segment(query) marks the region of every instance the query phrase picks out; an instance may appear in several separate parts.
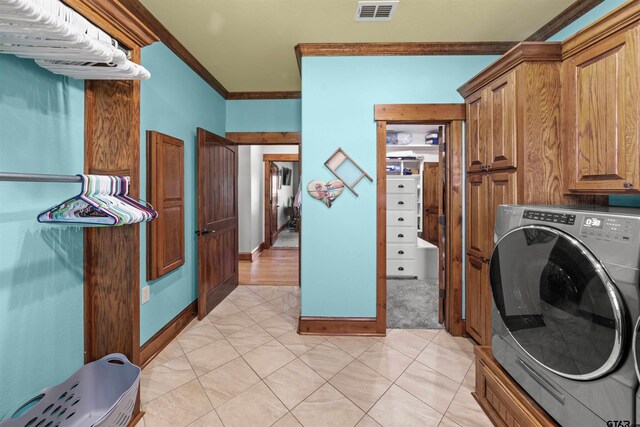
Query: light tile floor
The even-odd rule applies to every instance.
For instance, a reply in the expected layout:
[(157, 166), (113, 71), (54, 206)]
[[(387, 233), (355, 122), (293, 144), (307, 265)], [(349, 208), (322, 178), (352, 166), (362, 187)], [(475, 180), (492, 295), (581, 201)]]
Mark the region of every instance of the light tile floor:
[(240, 286), (203, 321), (195, 320), (144, 369), (141, 380), (142, 409), (146, 414), (137, 427), (222, 426), (226, 427), (295, 426), (315, 427), (426, 426), (492, 426), (471, 395), (474, 385), (473, 346), (468, 340), (451, 336), (442, 330), (389, 330), (385, 338), (300, 336), (296, 332), (300, 288), (285, 286)]

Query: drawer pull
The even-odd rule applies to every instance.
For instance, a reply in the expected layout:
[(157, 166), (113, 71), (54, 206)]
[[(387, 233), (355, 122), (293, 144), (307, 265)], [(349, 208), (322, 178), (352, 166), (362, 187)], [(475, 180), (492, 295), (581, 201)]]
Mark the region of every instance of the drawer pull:
[(405, 253), (403, 252), (405, 251), (402, 250), (398, 251), (399, 256), (400, 255), (403, 255)]
[(396, 237), (400, 238), (404, 238), (404, 234), (398, 234), (398, 236)]
[(404, 271), (404, 267), (398, 267), (398, 271)]
[(403, 222), (404, 220), (404, 218), (403, 217), (399, 217), (398, 220), (399, 222)]
[(633, 183), (629, 182), (625, 182), (623, 185), (623, 187), (628, 189), (633, 187)]
[(398, 205), (404, 205), (404, 202), (402, 201), (398, 201)]
[(402, 189), (404, 189), (405, 188), (403, 184), (399, 184), (397, 188)]

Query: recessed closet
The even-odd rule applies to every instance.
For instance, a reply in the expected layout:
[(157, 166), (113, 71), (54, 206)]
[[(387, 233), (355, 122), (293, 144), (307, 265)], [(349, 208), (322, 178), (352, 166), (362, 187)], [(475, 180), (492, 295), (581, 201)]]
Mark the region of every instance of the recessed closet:
[(387, 207), (387, 300), (388, 328), (441, 328), (438, 317), (438, 292), (440, 271), (439, 252), (439, 218), (441, 214), (444, 181), (440, 166), (443, 154), (440, 143), (444, 143), (444, 126), (399, 124), (387, 126), (386, 165), (387, 185), (386, 189)]

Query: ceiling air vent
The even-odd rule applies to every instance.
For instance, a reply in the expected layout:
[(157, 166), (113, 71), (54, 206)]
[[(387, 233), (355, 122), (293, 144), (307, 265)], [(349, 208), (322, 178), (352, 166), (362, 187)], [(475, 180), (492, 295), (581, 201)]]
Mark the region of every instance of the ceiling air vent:
[(363, 0), (365, 1), (358, 1), (355, 19), (357, 21), (390, 21), (393, 17), (396, 8), (398, 4), (398, 0), (382, 1), (371, 1)]

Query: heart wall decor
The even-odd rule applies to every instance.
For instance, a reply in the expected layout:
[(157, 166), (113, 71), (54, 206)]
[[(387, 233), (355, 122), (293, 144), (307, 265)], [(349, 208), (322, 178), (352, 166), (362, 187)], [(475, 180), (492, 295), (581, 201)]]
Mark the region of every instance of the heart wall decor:
[(318, 180), (312, 180), (307, 186), (307, 190), (311, 197), (321, 201), (329, 208), (336, 199), (343, 191), (344, 187), (344, 183), (339, 180), (332, 180), (325, 183), (325, 182)]

